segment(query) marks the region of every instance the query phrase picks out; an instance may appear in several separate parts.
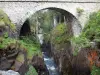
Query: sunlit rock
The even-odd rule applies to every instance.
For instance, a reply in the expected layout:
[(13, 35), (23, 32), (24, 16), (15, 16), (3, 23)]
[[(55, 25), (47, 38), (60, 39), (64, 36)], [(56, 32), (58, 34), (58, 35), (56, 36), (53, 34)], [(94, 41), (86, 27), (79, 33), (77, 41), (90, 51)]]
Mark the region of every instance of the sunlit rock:
[(7, 70), (9, 71), (0, 71), (0, 75), (21, 75), (19, 73), (12, 70)]

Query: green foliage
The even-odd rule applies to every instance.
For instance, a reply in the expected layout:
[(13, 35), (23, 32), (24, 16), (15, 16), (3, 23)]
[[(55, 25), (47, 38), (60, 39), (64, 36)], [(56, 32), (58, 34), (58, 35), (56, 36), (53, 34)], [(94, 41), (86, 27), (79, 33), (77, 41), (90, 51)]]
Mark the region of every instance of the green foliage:
[(50, 33), (44, 33), (44, 35), (43, 35), (46, 43), (51, 40), (51, 38)]
[(91, 75), (100, 75), (100, 68), (99, 68), (95, 66), (92, 67)]
[(78, 37), (72, 37), (71, 40), (74, 47), (74, 50), (73, 55), (76, 56), (81, 48), (91, 47), (90, 46), (90, 42), (86, 37), (80, 36)]
[(58, 44), (62, 43), (67, 42), (70, 36), (69, 37), (68, 32), (67, 25), (66, 25), (62, 23), (58, 25), (52, 30), (51, 34), (52, 32), (52, 40), (54, 44)]
[[(33, 59), (31, 58), (35, 55), (42, 56), (42, 54), (40, 50), (40, 46), (39, 43), (37, 43), (31, 40), (27, 37), (25, 37), (21, 40), (17, 40), (12, 38), (6, 37), (0, 37), (0, 49), (4, 50), (7, 49), (8, 46), (13, 47), (13, 45), (16, 49), (19, 44), (19, 49), (22, 50), (26, 50), (27, 52), (27, 58), (29, 59)], [(4, 35), (7, 36), (7, 34)]]
[(32, 25), (35, 29), (37, 25), (39, 30), (41, 28), (42, 29), (44, 33), (48, 33), (52, 30), (54, 21), (53, 22), (54, 16), (56, 16), (62, 14), (54, 10), (50, 10), (46, 9), (47, 10), (42, 10), (36, 13), (30, 17), (30, 21), (31, 27)]
[(8, 38), (8, 32), (5, 32), (3, 36), (4, 38)]
[(81, 8), (77, 8), (76, 10), (78, 11), (76, 12), (81, 14), (81, 13), (85, 11)]
[(85, 28), (83, 30), (82, 36), (83, 35), (88, 39), (92, 41), (95, 41), (100, 42), (100, 11), (96, 12), (95, 12), (91, 14), (87, 23), (85, 26)]
[(42, 10), (36, 13), (29, 18), (29, 19), (31, 26), (31, 30), (36, 33), (38, 34), (39, 32), (44, 34), (45, 43), (46, 42), (47, 42), (51, 40), (51, 32), (53, 28), (54, 24), (54, 17), (56, 17), (60, 15), (61, 15), (61, 13), (55, 10), (51, 10), (45, 9), (47, 10)]
[(38, 75), (38, 74), (35, 69), (31, 64), (29, 67), (29, 71), (24, 75)]
[(90, 47), (90, 43), (91, 41), (100, 42), (100, 11), (99, 11), (97, 12), (92, 13), (89, 17), (89, 19), (86, 24), (83, 30), (83, 31), (80, 36), (75, 38), (74, 36), (72, 39), (72, 43), (74, 46), (75, 48), (74, 53), (76, 56), (79, 50), (79, 48)]
[[(14, 49), (17, 48), (18, 44), (19, 45), (19, 49), (16, 50), (23, 50), (27, 51), (27, 55), (28, 59), (30, 59), (35, 55), (43, 56), (42, 55), (42, 54), (40, 50), (40, 46), (38, 42), (37, 43), (35, 36), (34, 38), (33, 34), (30, 36), (26, 37), (22, 37), (22, 38), (23, 39), (19, 40), (13, 38), (9, 38), (8, 33), (10, 32), (4, 32), (3, 36), (1, 37), (0, 38), (0, 49), (3, 50), (10, 50), (9, 46), (12, 47), (14, 47)], [(12, 23), (11, 22), (8, 17), (7, 14), (5, 14), (1, 9), (0, 11), (0, 27), (1, 29), (5, 28), (6, 29), (8, 27), (10, 31), (11, 32), (15, 31), (15, 25)]]
[(16, 57), (16, 61), (21, 62), (21, 63), (25, 61), (24, 56), (23, 54), (18, 54), (17, 59)]
[(39, 43), (37, 43), (33, 41), (28, 37), (26, 37), (28, 36), (24, 37), (19, 41), (20, 43), (22, 48), (25, 48), (28, 54), (27, 56), (30, 60), (34, 55), (38, 55), (41, 56), (42, 54), (40, 50), (40, 47)]
[(0, 49), (5, 49), (12, 44), (14, 44), (12, 45), (16, 44), (17, 40), (10, 38), (6, 38), (0, 37)]
[(13, 32), (16, 28), (14, 24), (12, 23), (11, 22), (6, 13), (4, 13), (4, 11), (0, 9), (0, 23), (1, 21), (5, 23), (2, 25), (6, 26), (4, 25), (9, 26), (10, 26), (11, 30), (13, 30)]

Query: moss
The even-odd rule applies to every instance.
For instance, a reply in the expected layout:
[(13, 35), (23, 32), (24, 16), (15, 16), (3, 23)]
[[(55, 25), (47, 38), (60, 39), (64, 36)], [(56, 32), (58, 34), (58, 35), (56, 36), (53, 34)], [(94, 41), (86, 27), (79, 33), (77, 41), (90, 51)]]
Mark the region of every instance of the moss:
[(27, 37), (23, 37), (22, 40), (19, 41), (21, 45), (22, 49), (23, 47), (25, 51), (26, 50), (28, 55), (27, 56), (28, 59), (33, 59), (31, 58), (35, 55), (37, 55), (41, 57), (42, 56), (42, 52), (40, 50), (40, 45), (37, 43), (31, 40), (26, 36)]
[(17, 58), (15, 59), (18, 61), (22, 63), (24, 62), (24, 55), (23, 54), (19, 54)]
[(3, 27), (5, 27), (5, 22), (2, 20), (0, 20), (0, 28)]
[[(16, 28), (14, 24), (12, 23), (11, 22), (6, 13), (4, 13), (4, 11), (0, 9), (0, 23), (2, 22), (3, 23), (4, 22), (4, 24), (3, 24), (2, 25), (6, 26), (4, 25), (8, 26), (10, 26), (11, 30), (13, 30), (13, 32)], [(0, 25), (1, 25), (1, 24), (0, 24)]]
[(78, 11), (76, 12), (80, 14), (85, 11), (81, 8), (77, 8), (76, 10)]
[[(33, 56), (37, 55), (41, 57), (42, 57), (42, 52), (40, 50), (40, 46), (39, 45), (34, 43), (34, 41), (32, 44), (31, 39), (29, 42), (29, 39), (27, 40), (28, 42), (23, 41), (27, 39), (22, 40), (18, 40), (10, 38), (8, 38), (0, 37), (0, 50), (6, 50), (4, 51), (8, 50), (12, 50), (13, 49), (18, 50), (22, 50), (27, 52), (27, 57), (28, 59), (32, 59)], [(25, 56), (20, 55), (17, 57), (17, 61), (23, 62), (22, 61), (25, 59), (23, 57)]]
[[(6, 38), (0, 37), (0, 49), (6, 49), (9, 45), (11, 48), (11, 46), (15, 45), (17, 48), (17, 40), (10, 38)], [(12, 45), (12, 44), (13, 44), (14, 45)]]
[(32, 65), (29, 65), (29, 71), (24, 75), (38, 75), (38, 74), (35, 69)]
[(11, 23), (10, 22), (10, 26), (13, 31), (17, 30), (16, 29), (16, 28), (15, 24)]
[(3, 36), (4, 38), (8, 38), (8, 32), (5, 32)]

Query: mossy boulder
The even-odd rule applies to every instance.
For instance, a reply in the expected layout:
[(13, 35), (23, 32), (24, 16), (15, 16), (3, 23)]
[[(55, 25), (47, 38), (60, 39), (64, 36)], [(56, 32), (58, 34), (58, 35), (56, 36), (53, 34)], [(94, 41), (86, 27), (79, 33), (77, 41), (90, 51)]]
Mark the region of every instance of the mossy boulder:
[(0, 36), (4, 36), (6, 32), (8, 35), (8, 36), (12, 36), (12, 34), (16, 31), (16, 27), (15, 26), (10, 20), (6, 13), (2, 10), (0, 8)]

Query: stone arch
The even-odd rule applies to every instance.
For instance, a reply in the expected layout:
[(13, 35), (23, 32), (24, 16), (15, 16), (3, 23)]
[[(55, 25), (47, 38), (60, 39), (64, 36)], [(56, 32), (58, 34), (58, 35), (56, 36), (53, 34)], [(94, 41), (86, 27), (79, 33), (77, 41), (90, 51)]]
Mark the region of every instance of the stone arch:
[[(59, 3), (61, 4), (54, 4), (56, 3), (52, 4), (48, 5), (50, 4), (41, 4), (34, 7), (33, 10), (29, 10), (25, 13), (27, 14), (24, 14), (23, 18), (21, 19), (20, 24), (23, 25), (23, 24), (28, 17), (40, 10), (48, 8), (56, 8), (61, 9), (70, 13), (77, 18), (76, 12), (75, 14), (76, 9), (72, 9), (68, 7), (66, 7), (66, 5)], [(74, 11), (74, 12), (73, 13), (73, 11)]]
[(19, 31), (20, 31), (24, 23), (27, 19), (28, 18), (33, 14), (37, 12), (38, 11), (45, 9), (53, 8), (54, 9), (60, 9), (68, 13), (73, 17), (72, 20), (73, 20), (72, 23), (73, 24), (72, 29), (75, 36), (78, 36), (80, 33), (82, 29), (82, 28), (79, 21), (78, 22), (77, 16), (75, 12), (75, 9), (73, 13), (73, 10), (66, 8), (67, 7), (63, 5), (65, 4), (61, 4), (56, 6), (55, 4), (53, 5), (46, 5), (48, 4), (44, 5), (40, 4), (42, 5), (36, 6), (38, 7), (32, 8), (35, 10), (29, 10), (23, 17), (20, 22), (20, 26), (22, 26), (18, 28), (20, 28)]
[(23, 25), (20, 31), (21, 34), (18, 35), (23, 36), (27, 36), (25, 35), (30, 33), (30, 29), (29, 22), (30, 21), (26, 20)]

